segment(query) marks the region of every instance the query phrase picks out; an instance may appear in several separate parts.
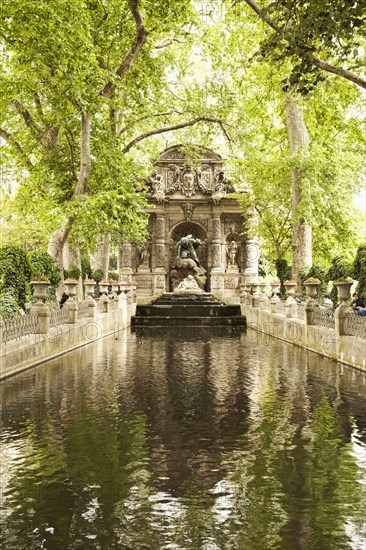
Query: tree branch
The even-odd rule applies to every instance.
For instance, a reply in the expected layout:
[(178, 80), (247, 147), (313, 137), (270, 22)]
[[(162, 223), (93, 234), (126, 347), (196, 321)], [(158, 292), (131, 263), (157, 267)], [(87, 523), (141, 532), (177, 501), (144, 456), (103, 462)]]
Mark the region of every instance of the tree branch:
[(37, 138), (41, 134), (42, 130), (41, 126), (33, 120), (33, 118), (30, 112), (18, 99), (15, 99), (11, 101), (12, 105), (14, 106), (24, 119), (26, 126), (37, 133)]
[(173, 36), (163, 39), (159, 42), (155, 43), (152, 48), (152, 49), (156, 50), (158, 49), (162, 49), (169, 46), (170, 45), (175, 42), (180, 43), (182, 44), (188, 42), (182, 38), (178, 38), (173, 35)]
[(140, 117), (129, 124), (120, 129), (117, 133), (118, 136), (127, 131), (130, 125), (132, 124), (134, 125), (139, 122), (147, 119), (153, 117), (167, 116), (174, 113), (180, 114), (184, 114), (183, 113), (182, 111), (174, 110), (169, 110), (171, 111), (167, 111), (158, 113), (150, 114), (152, 115), (147, 115)]
[(0, 137), (1, 137), (6, 141), (14, 148), (19, 152), (25, 161), (27, 166), (29, 170), (33, 170), (34, 166), (20, 144), (14, 139), (12, 135), (2, 128), (0, 128)]
[[(116, 71), (116, 75), (122, 80), (126, 75), (130, 69), (145, 43), (147, 38), (147, 30), (145, 29), (143, 17), (138, 7), (138, 0), (128, 0), (128, 5), (135, 21), (136, 33), (134, 40), (130, 48), (122, 62)], [(102, 93), (100, 94), (109, 99), (116, 89), (116, 84), (110, 81), (104, 86)]]
[(123, 148), (122, 153), (126, 153), (139, 142), (151, 136), (168, 132), (187, 127), (192, 126), (200, 122), (211, 122), (219, 124), (223, 130), (226, 136), (227, 135), (224, 127), (225, 123), (220, 119), (212, 117), (197, 117), (199, 118), (186, 122), (180, 123), (175, 125), (169, 126), (164, 127), (146, 132), (135, 138), (131, 141)]
[[(313, 65), (325, 71), (342, 77), (352, 82), (365, 89), (366, 89), (366, 80), (346, 69), (341, 67), (337, 67), (320, 59), (313, 54), (303, 50), (297, 42), (296, 46), (300, 51), (299, 56), (308, 61)], [(276, 24), (270, 16), (253, 0), (244, 0), (249, 7), (265, 22), (277, 33), (281, 34), (283, 30), (280, 26)], [(287, 34), (287, 41), (289, 38)]]

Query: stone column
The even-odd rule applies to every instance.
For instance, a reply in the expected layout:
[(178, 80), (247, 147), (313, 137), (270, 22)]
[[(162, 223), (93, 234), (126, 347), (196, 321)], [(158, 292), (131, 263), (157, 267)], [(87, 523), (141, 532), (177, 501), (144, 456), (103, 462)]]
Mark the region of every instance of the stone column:
[(154, 295), (157, 296), (165, 292), (166, 288), (166, 280), (165, 257), (165, 216), (162, 214), (158, 214), (156, 219), (155, 242), (155, 260), (156, 260), (154, 272)]
[(220, 217), (213, 217), (212, 236), (212, 271), (217, 271), (222, 272), (221, 244), (221, 222)]
[(224, 290), (224, 270), (222, 264), (222, 254), (221, 247), (222, 249), (221, 228), (221, 220), (219, 216), (214, 214), (212, 222), (212, 259), (211, 280), (210, 287), (212, 292), (217, 298), (222, 299), (222, 294)]
[(132, 276), (133, 272), (132, 267), (132, 243), (123, 243), (121, 249), (121, 262), (120, 275), (121, 279), (127, 282), (132, 282)]
[(246, 283), (258, 283), (258, 271), (259, 249), (259, 245), (256, 239), (247, 239), (246, 244), (246, 267), (244, 271), (244, 278)]

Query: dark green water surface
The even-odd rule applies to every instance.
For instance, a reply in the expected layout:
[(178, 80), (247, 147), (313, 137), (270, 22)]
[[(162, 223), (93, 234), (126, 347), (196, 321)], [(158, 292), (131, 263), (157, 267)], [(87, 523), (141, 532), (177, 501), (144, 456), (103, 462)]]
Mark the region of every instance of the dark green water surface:
[(0, 427), (0, 547), (7, 550), (32, 549), (230, 550), (303, 549), (325, 550), (366, 549), (366, 375), (255, 332), (234, 333), (176, 329), (175, 333), (158, 332), (112, 336), (0, 383), (1, 422)]

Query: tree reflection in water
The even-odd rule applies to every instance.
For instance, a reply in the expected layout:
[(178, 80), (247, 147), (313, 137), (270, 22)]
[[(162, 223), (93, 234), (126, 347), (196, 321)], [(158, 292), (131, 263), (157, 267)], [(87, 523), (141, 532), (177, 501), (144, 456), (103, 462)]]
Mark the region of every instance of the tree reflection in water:
[(366, 544), (365, 522), (366, 376), (345, 368), (341, 377), (338, 364), (250, 331), (246, 334), (180, 331), (179, 335), (156, 333), (106, 339), (1, 383), (0, 387), (2, 410), (0, 438), (1, 474), (0, 545), (5, 548), (94, 549), (116, 548), (147, 549), (335, 549), (364, 549)]

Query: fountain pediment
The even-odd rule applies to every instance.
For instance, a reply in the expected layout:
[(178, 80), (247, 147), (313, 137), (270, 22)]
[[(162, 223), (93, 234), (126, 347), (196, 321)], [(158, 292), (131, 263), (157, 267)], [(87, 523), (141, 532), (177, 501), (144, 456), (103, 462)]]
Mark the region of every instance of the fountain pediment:
[(181, 145), (176, 145), (165, 150), (154, 162), (156, 169), (154, 174), (150, 177), (149, 184), (151, 191), (151, 196), (159, 202), (165, 202), (171, 198), (187, 197), (191, 198), (203, 196), (217, 202), (229, 192), (233, 191), (231, 183), (226, 176), (224, 166), (224, 159), (214, 151), (200, 146), (192, 147), (188, 150)]

